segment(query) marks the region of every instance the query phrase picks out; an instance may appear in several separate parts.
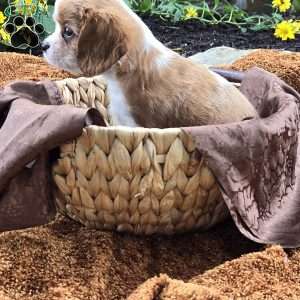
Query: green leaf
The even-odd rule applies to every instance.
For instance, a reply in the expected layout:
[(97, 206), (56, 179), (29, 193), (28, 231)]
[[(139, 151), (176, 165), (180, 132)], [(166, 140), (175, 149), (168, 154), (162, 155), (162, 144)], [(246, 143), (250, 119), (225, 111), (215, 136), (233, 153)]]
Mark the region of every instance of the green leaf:
[(150, 12), (152, 10), (152, 6), (153, 6), (152, 0), (143, 0), (142, 2), (141, 0), (140, 7), (140, 11), (144, 13), (146, 12)]
[(43, 24), (45, 29), (46, 33), (49, 34), (53, 33), (55, 30), (55, 24), (52, 17), (54, 10), (54, 6), (50, 6), (52, 5), (48, 6), (48, 14), (46, 15), (41, 15), (41, 16), (37, 18), (39, 22)]
[(293, 6), (296, 11), (299, 12), (300, 12), (300, 0), (294, 0), (293, 2)]

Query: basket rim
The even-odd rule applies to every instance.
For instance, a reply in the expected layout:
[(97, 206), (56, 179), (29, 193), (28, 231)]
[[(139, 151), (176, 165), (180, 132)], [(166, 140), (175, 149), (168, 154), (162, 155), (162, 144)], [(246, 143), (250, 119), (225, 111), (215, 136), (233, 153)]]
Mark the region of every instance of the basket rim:
[(179, 127), (177, 128), (148, 128), (139, 126), (135, 127), (124, 126), (120, 125), (112, 125), (105, 127), (106, 126), (90, 125), (85, 127), (85, 129), (93, 130), (110, 132), (115, 131), (127, 133), (147, 133), (151, 134), (152, 133), (163, 135), (168, 134), (176, 134), (185, 133), (188, 135), (186, 132)]
[[(55, 83), (59, 85), (60, 84), (65, 84), (69, 82), (79, 81), (84, 81), (93, 82), (94, 80), (99, 81), (106, 86), (107, 86), (107, 84), (105, 80), (103, 75), (95, 75), (97, 76), (88, 77), (84, 76), (72, 77), (68, 77), (56, 80), (54, 80)], [(74, 75), (76, 76), (75, 73)]]

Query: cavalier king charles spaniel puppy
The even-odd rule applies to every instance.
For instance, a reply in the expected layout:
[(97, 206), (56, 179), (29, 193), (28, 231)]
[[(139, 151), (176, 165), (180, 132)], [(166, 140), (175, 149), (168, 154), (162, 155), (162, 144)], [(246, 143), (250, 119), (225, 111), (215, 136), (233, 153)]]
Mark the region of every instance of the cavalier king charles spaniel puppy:
[(48, 62), (63, 69), (86, 76), (92, 76), (102, 74), (107, 83), (107, 94), (110, 100), (109, 113), (114, 125), (162, 128), (218, 124), (240, 121), (244, 119), (255, 118), (257, 114), (256, 110), (235, 86), (219, 75), (209, 70), (206, 66), (197, 64), (169, 49), (156, 39), (150, 30), (136, 14), (121, 0), (56, 0), (54, 18), (56, 25), (55, 32), (43, 42), (42, 47), (44, 56)]

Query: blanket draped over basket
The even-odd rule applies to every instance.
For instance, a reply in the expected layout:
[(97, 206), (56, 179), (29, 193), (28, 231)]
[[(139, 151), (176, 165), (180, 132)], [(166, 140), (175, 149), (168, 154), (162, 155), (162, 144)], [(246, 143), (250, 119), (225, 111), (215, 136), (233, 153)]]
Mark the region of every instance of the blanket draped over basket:
[[(299, 177), (300, 168), (298, 156), (299, 110), (300, 96), (290, 87), (275, 76), (255, 67), (247, 72), (241, 86), (242, 91), (256, 107), (262, 118), (258, 120), (250, 120), (232, 124), (186, 128), (182, 129), (193, 136), (199, 151), (216, 177), (221, 188), (224, 200), (237, 226), (244, 235), (255, 241), (263, 243), (278, 243), (286, 247), (295, 247), (300, 245), (300, 204)], [(47, 163), (38, 157), (62, 143), (79, 136), (82, 128), (92, 123), (102, 125), (95, 113), (92, 121), (86, 122), (90, 110), (58, 106), (62, 104), (56, 87), (48, 82), (35, 83), (31, 82), (16, 82), (2, 89), (0, 95), (0, 137), (1, 141), (0, 152), (0, 231), (16, 228), (23, 227), (45, 223), (50, 220), (49, 198), (40, 185), (32, 184), (38, 178), (46, 178), (50, 171)], [(23, 176), (27, 164), (35, 159), (37, 161), (30, 171), (30, 177)], [(49, 180), (43, 180), (42, 184), (50, 184)], [(34, 201), (41, 204), (34, 208)], [(44, 216), (34, 220), (34, 216)], [(17, 142), (22, 136), (22, 143)], [(48, 186), (47, 193), (51, 190)]]
[(95, 109), (77, 108), (71, 106), (63, 105), (62, 99), (54, 83), (50, 81), (37, 82), (29, 81), (18, 81), (4, 87), (0, 93), (0, 169), (0, 231), (9, 230), (44, 224), (55, 217), (55, 207), (52, 195), (53, 186), (51, 179), (48, 150), (58, 146), (67, 140), (72, 139), (80, 135), (83, 127), (93, 124), (103, 125), (102, 120)]
[(300, 247), (300, 177), (299, 132), (299, 114), (300, 96), (296, 91), (274, 75), (257, 68), (252, 68), (246, 73), (240, 89), (254, 105), (258, 111), (261, 118), (257, 120), (251, 120), (244, 122), (214, 126), (195, 127), (186, 129), (195, 138), (198, 150), (205, 158), (208, 165), (216, 177), (223, 191), (223, 197), (238, 228), (245, 236), (257, 242), (268, 244), (272, 243), (279, 244), (285, 247)]

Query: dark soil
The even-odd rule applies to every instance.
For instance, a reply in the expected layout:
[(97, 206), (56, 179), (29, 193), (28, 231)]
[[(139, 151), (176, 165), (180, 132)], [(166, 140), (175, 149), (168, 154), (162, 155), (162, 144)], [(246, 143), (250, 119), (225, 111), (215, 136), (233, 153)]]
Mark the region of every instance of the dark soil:
[[(210, 48), (220, 46), (225, 46), (234, 47), (240, 49), (252, 49), (256, 48), (277, 49), (295, 51), (300, 51), (300, 36), (297, 36), (296, 40), (288, 41), (282, 41), (274, 37), (272, 30), (258, 32), (248, 31), (244, 33), (234, 26), (218, 25), (220, 26), (207, 26), (195, 20), (191, 20), (181, 23), (174, 24), (170, 22), (165, 21), (158, 17), (146, 16), (142, 16), (143, 20), (150, 28), (156, 37), (167, 46), (185, 56), (189, 56), (199, 52), (204, 51)], [(0, 51), (29, 52), (20, 50), (10, 49), (4, 46), (0, 45)], [(40, 54), (39, 49), (32, 49), (32, 54), (36, 55)]]
[(255, 49), (253, 48), (277, 49), (295, 51), (300, 51), (300, 39), (299, 35), (294, 41), (282, 41), (274, 37), (272, 31), (265, 31), (257, 32), (249, 31), (242, 33), (236, 26), (220, 26), (208, 27), (202, 24), (198, 21), (192, 20), (183, 23), (177, 24), (168, 23), (159, 18), (144, 16), (143, 19), (153, 32), (156, 37), (166, 45), (171, 48), (176, 50), (185, 56), (189, 56), (199, 52), (204, 51), (210, 48), (220, 46), (227, 46), (242, 49)]

